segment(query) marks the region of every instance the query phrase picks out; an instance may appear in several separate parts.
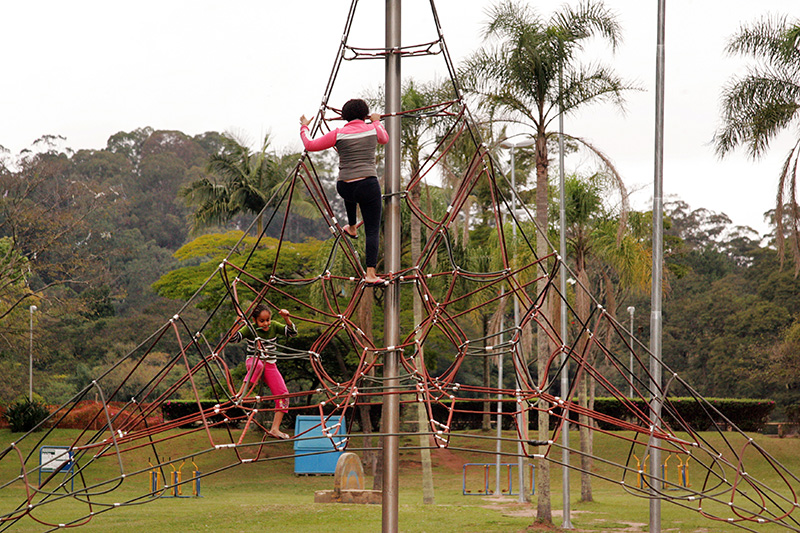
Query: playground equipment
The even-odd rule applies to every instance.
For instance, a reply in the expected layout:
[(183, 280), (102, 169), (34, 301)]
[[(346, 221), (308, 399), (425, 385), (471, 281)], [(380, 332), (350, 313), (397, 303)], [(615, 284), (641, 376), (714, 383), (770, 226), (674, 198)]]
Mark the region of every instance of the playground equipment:
[(347, 438), (345, 434), (346, 421), (343, 415), (326, 420), (325, 424), (333, 424), (329, 426), (322, 424), (320, 416), (297, 415), (295, 422), (295, 435), (294, 442), (295, 462), (294, 475), (334, 475), (338, 462), (347, 442)]
[[(414, 394), (429, 420), (418, 429), (432, 439), (432, 448), (466, 447), (486, 436), (451, 431), (473, 397), (486, 397), (486, 414), (501, 413), (517, 421), (517, 436), (499, 439), (514, 445), (529, 439), (522, 418), (546, 413), (555, 423), (546, 442), (517, 448), (516, 455), (557, 462), (556, 455), (585, 452), (555, 442), (583, 417), (607, 426), (606, 437), (626, 440), (639, 451), (647, 440), (651, 467), (605, 460), (609, 474), (588, 470), (589, 475), (615, 481), (636, 474), (639, 482), (618, 485), (633, 497), (670, 501), (711, 519), (749, 528), (752, 524), (774, 523), (796, 531), (800, 477), (771, 458), (758, 442), (737, 427), (718, 435), (727, 445), (717, 449), (686, 422), (670, 399), (676, 388), (689, 394), (719, 433), (718, 420), (728, 420), (684, 380), (638, 340), (578, 280), (569, 293), (584, 291), (592, 303), (585, 314), (567, 306), (568, 294), (543, 281), (579, 277), (552, 246), (532, 246), (548, 229), (529, 226), (535, 217), (500, 174), (493, 139), (485, 143), (462, 97), (404, 112), (395, 91), (384, 115), (391, 139), (400, 140), (400, 118), (417, 121), (432, 133), (417, 173), (399, 190), (399, 150), (387, 151), (387, 168), (394, 168), (385, 196), (391, 203), (385, 227), (394, 234), (385, 263), (390, 284), (382, 289), (389, 323), (383, 344), (361, 329), (359, 303), (372, 301), (374, 288), (366, 286), (357, 251), (335, 217), (313, 160), (306, 154), (279, 188), (224, 258), (192, 297), (141, 345), (115, 363), (118, 371), (104, 373), (56, 410), (39, 427), (0, 451), (8, 477), (0, 480), (0, 490), (17, 490), (15, 501), (0, 511), (0, 532), (34, 521), (52, 528), (71, 527), (94, 520), (98, 510), (141, 504), (144, 497), (181, 497), (182, 475), (158, 448), (192, 446), (190, 455), (216, 454), (214, 472), (242, 464), (292, 458), (283, 452), (266, 454), (271, 447), (287, 447), (281, 440), (248, 440), (253, 431), (268, 431), (257, 415), (262, 397), (241, 396), (223, 355), (230, 334), (214, 345), (216, 322), (181, 312), (199, 301), (215, 302), (215, 310), (241, 309), (236, 287), (245, 287), (252, 304), (263, 301), (276, 308), (289, 301), (300, 319), (321, 332), (305, 350), (281, 346), (278, 360), (301, 359), (314, 373), (319, 387), (288, 394), (318, 410), (323, 437), (295, 436), (295, 443), (331, 442), (333, 449), (308, 451), (295, 448), (295, 455), (311, 460), (341, 452), (358, 433), (328, 425), (328, 418), (354, 412), (379, 395), (385, 410), (384, 447), (384, 524), (387, 531), (397, 529), (399, 397)], [(40, 487), (34, 486), (36, 463), (34, 450), (63, 426), (62, 421), (79, 410), (86, 395), (102, 398), (102, 406), (71, 443), (72, 462), (81, 465), (66, 523), (59, 520), (65, 498), (51, 497), (58, 476), (40, 477)], [(311, 133), (330, 131), (341, 114), (328, 103), (341, 63), (356, 59), (385, 58), (399, 75), (399, 56), (443, 55), (456, 93), (460, 90), (432, 1), (438, 41), (413, 47), (399, 45), (399, 25), (384, 49), (351, 47), (349, 35), (357, 0), (353, 0), (337, 58)], [(332, 236), (320, 263), (301, 280), (292, 267), (295, 244), (283, 239), (292, 220), (289, 216), (301, 194), (317, 206)], [(453, 245), (460, 216), (469, 217), (475, 190), (486, 190), (491, 199), (484, 209), (494, 218), (492, 247), (500, 269), (491, 261), (472, 265)], [(516, 390), (458, 383), (462, 362), (500, 356), (514, 363)], [(418, 200), (430, 186), (437, 187), (440, 164), (461, 141), (474, 147), (468, 162), (457, 171), (446, 209)], [(655, 454), (670, 453), (695, 459), (697, 486), (680, 495), (668, 494)], [(129, 471), (124, 457), (145, 445), (157, 454), (150, 471), (150, 495), (111, 490), (141, 471)], [(403, 269), (399, 262), (400, 202), (425, 229), (426, 241)], [(490, 339), (475, 330), (473, 311), (493, 312), (513, 299), (519, 304), (519, 319)], [(527, 327), (545, 334), (554, 348), (538, 381), (528, 372), (523, 337)], [(587, 408), (575, 396), (581, 378), (625, 406), (617, 417)], [(422, 348), (426, 338), (449, 346), (454, 354), (449, 366), (429, 373)], [(197, 409), (174, 420), (151, 422), (153, 413), (171, 401), (194, 397)], [(561, 333), (543, 303), (557, 297), (569, 311), (559, 322), (581, 332), (578, 340)], [(399, 322), (400, 293), (406, 303), (419, 294), (423, 304), (412, 325)], [(268, 229), (282, 235), (265, 264), (255, 253)], [(342, 345), (358, 357), (342, 374), (328, 354)], [(295, 290), (303, 285), (313, 286), (324, 297), (318, 302), (300, 300)], [(203, 406), (201, 376), (212, 384), (215, 406)], [(569, 394), (553, 396), (555, 375), (567, 376)], [(241, 261), (256, 222), (264, 229), (245, 260)], [(119, 393), (133, 385), (142, 392), (128, 400)], [(688, 487), (688, 463), (680, 463), (682, 486)], [(505, 241), (508, 224), (516, 231), (513, 247)], [(399, 1), (392, 0), (392, 22), (399, 22)], [(483, 489), (469, 494), (488, 494), (488, 471), (483, 471)], [(154, 382), (148, 362), (161, 367)], [(199, 496), (199, 471), (194, 471), (195, 495)], [(400, 88), (396, 78), (386, 90)], [(130, 367), (122, 364), (134, 358), (138, 363)], [(670, 378), (661, 386), (662, 370)], [(243, 423), (241, 433), (230, 429)]]
[(193, 497), (202, 497), (200, 487), (201, 472), (195, 462), (191, 460), (194, 469), (192, 473), (192, 478), (184, 482), (182, 478), (182, 468), (187, 460), (183, 460), (177, 469), (170, 462), (169, 465), (172, 469), (170, 473), (170, 477), (172, 485), (167, 484), (159, 468), (151, 463), (148, 458), (148, 463), (150, 467), (149, 475), (151, 493), (155, 495), (159, 493), (159, 497), (166, 498), (187, 498), (191, 496), (183, 494), (183, 485), (192, 481)]
[[(690, 487), (688, 469), (690, 457), (688, 455), (684, 463), (680, 455), (670, 454), (665, 460), (662, 467), (662, 474), (664, 487), (668, 490), (678, 490), (682, 488), (686, 488)], [(668, 462), (673, 456), (677, 458), (678, 462), (676, 469), (678, 473), (678, 484), (675, 486), (670, 486), (668, 478)]]
[[(490, 490), (489, 485), (490, 481), (493, 477), (491, 474), (492, 468), (497, 468), (497, 464), (493, 463), (465, 463), (463, 467), (462, 486), (462, 495), (493, 495), (500, 496)], [(501, 488), (501, 495), (517, 495), (520, 493), (514, 491), (512, 480), (519, 477), (512, 473), (514, 469), (518, 469), (518, 463), (503, 463), (499, 465), (505, 473), (504, 477), (507, 481), (506, 488)], [(469, 470), (475, 471), (481, 468), (483, 469), (483, 479), (482, 488), (467, 488), (468, 479), (473, 480), (480, 474), (467, 475)], [(529, 475), (529, 485), (531, 488), (530, 495), (535, 495), (535, 465), (528, 463)], [(471, 483), (470, 487), (475, 487)]]
[[(690, 487), (689, 478), (688, 465), (690, 457), (687, 456), (685, 462), (678, 455), (669, 454), (661, 466), (661, 488), (667, 490), (678, 490)], [(634, 454), (633, 456), (636, 461), (637, 481), (639, 488), (644, 488), (644, 478), (647, 474), (647, 463), (649, 454), (641, 460)], [(679, 463), (676, 467), (678, 474), (678, 484), (670, 484), (668, 476), (668, 463), (672, 457), (676, 457)]]

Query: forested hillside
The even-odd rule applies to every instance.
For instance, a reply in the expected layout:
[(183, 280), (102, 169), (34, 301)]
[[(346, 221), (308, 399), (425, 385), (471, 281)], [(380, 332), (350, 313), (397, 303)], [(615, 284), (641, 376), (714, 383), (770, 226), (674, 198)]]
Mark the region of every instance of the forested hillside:
[[(46, 136), (20, 155), (3, 154), (0, 169), (0, 258), (0, 405), (28, 394), (28, 356), (33, 353), (33, 391), (49, 404), (65, 401), (141, 343), (180, 307), (191, 288), (239, 239), (231, 231), (248, 229), (254, 216), (253, 210), (239, 205), (215, 223), (199, 223), (197, 215), (204, 199), (186, 194), (188, 186), (224, 184), (208, 164), (213, 157), (235, 155), (231, 140), (214, 131), (192, 137), (180, 132), (143, 128), (110, 136), (106, 148), (74, 152), (61, 147), (59, 138)], [(666, 362), (706, 396), (771, 398), (785, 406), (800, 401), (800, 281), (791, 266), (781, 266), (771, 239), (734, 226), (727, 217), (675, 201), (667, 204), (667, 221), (663, 356)], [(313, 270), (330, 232), (307, 211), (308, 218), (296, 216), (286, 239), (296, 243), (296, 264), (285, 265), (286, 271), (306, 274)], [(647, 346), (649, 331), (649, 290), (646, 285), (622, 291), (600, 290), (600, 296), (627, 330), (631, 322), (628, 307), (633, 306), (633, 333)], [(485, 242), (486, 226), (494, 221), (482, 218), (479, 192), (471, 222), (468, 218), (455, 240), (455, 252), (470, 261), (490, 261), (491, 243)], [(290, 168), (296, 156), (270, 151), (267, 139), (262, 147), (277, 177)], [(638, 225), (641, 249), (649, 247), (649, 213), (628, 213)], [(283, 370), (288, 382), (314, 380), (313, 373), (300, 362)], [(485, 367), (464, 365), (462, 382), (483, 384)], [(436, 357), (447, 358), (432, 342), (427, 350), (433, 368)], [(489, 316), (475, 318), (475, 328), (486, 328)], [(343, 373), (348, 363), (347, 353), (337, 354)], [(223, 313), (218, 319), (220, 331), (232, 315)], [(264, 187), (259, 202), (268, 202), (270, 188)], [(259, 253), (270, 254), (270, 241), (263, 242)], [(404, 306), (403, 321), (411, 320), (410, 306)], [(203, 314), (209, 312), (201, 306), (184, 312)], [(378, 333), (382, 319), (376, 316), (373, 322)], [(266, 236), (278, 237), (270, 228)]]

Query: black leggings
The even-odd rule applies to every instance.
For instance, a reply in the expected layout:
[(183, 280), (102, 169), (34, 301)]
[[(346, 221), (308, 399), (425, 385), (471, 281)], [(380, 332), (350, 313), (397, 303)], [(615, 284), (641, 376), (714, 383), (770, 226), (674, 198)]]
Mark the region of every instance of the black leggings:
[(344, 201), (348, 219), (348, 224), (353, 228), (357, 222), (357, 206), (360, 206), (362, 217), (364, 222), (366, 267), (376, 267), (377, 263), (382, 207), (382, 194), (377, 177), (370, 177), (361, 180), (349, 182), (337, 181), (337, 191)]

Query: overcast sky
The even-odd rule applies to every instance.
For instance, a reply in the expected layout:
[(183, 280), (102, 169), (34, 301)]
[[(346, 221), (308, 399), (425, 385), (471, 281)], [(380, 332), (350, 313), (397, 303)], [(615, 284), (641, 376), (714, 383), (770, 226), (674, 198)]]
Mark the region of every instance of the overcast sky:
[[(319, 106), (342, 36), (350, 0), (229, 0), (225, 2), (197, 0), (26, 0), (0, 3), (3, 86), (0, 92), (0, 144), (15, 154), (45, 134), (63, 135), (70, 149), (103, 148), (112, 134), (144, 127), (180, 130), (191, 135), (210, 131), (232, 131), (256, 144), (270, 132), (274, 147), (299, 149), (298, 116), (313, 114)], [(664, 193), (700, 207), (726, 213), (735, 224), (751, 226), (763, 235), (768, 228), (761, 215), (773, 206), (778, 173), (792, 142), (788, 134), (774, 140), (769, 156), (753, 163), (742, 150), (720, 161), (709, 144), (718, 125), (720, 90), (732, 74), (745, 72), (746, 62), (724, 56), (725, 41), (743, 24), (773, 13), (800, 16), (800, 3), (788, 0), (666, 0), (666, 111)], [(657, 0), (606, 0), (605, 4), (619, 16), (625, 40), (615, 55), (600, 47), (590, 53), (645, 90), (629, 95), (626, 115), (608, 106), (593, 106), (566, 120), (565, 131), (586, 138), (608, 153), (630, 187), (636, 189), (635, 208), (652, 208)], [(450, 54), (456, 63), (481, 45), (481, 31), (490, 2), (473, 0), (437, 0), (436, 7)], [(383, 83), (383, 61), (349, 61), (339, 73), (331, 103), (336, 106)], [(349, 43), (362, 47), (382, 47), (384, 37), (384, 1), (360, 0)], [(403, 0), (403, 45), (435, 40), (435, 29), (428, 0)], [(426, 80), (448, 76), (440, 56), (403, 60), (403, 75)], [(530, 3), (546, 17), (566, 2), (539, 0)], [(591, 171), (597, 164), (582, 157), (570, 159), (568, 171)]]

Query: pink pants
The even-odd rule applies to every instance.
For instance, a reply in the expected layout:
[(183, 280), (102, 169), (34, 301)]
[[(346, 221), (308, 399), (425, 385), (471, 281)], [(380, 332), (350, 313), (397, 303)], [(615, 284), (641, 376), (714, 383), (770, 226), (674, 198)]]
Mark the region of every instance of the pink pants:
[[(246, 362), (247, 374), (244, 381), (257, 384), (262, 377), (270, 390), (272, 395), (275, 396), (288, 394), (288, 390), (281, 374), (277, 368), (277, 364), (268, 363), (256, 357), (247, 357)], [(287, 398), (276, 399), (276, 408), (283, 413), (287, 413), (289, 403)]]

